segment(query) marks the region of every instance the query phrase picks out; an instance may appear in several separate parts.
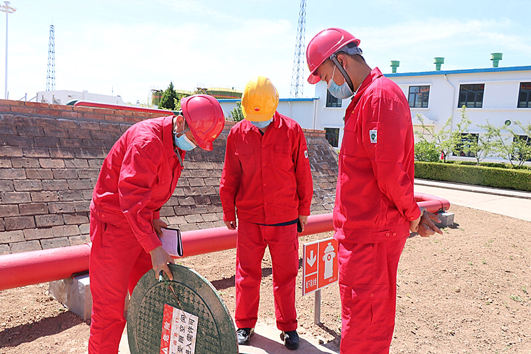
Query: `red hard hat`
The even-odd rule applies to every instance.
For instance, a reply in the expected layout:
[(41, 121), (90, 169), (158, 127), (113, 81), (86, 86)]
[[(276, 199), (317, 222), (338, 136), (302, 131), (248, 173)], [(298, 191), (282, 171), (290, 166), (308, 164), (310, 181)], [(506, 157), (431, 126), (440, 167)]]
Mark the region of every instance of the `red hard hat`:
[(213, 149), (213, 142), (220, 134), (224, 127), (225, 119), (222, 108), (217, 100), (213, 96), (198, 94), (181, 99), (181, 107), (182, 111), (189, 128), (197, 142), (198, 146), (205, 150), (210, 151)]
[(312, 38), (308, 45), (306, 52), (306, 57), (310, 72), (308, 79), (309, 84), (315, 84), (320, 81), (320, 77), (316, 75), (316, 71), (322, 63), (338, 50), (353, 41), (357, 47), (361, 41), (343, 29), (335, 28), (330, 28), (322, 31)]

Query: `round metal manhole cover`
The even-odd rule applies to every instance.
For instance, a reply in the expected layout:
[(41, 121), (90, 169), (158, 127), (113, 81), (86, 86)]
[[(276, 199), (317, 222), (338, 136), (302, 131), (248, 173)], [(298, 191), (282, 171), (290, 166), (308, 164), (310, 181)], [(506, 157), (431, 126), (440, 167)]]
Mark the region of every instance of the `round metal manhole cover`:
[[(138, 283), (133, 292), (130, 302), (127, 318), (127, 328), (130, 350), (132, 354), (159, 354), (164, 345), (161, 341), (167, 328), (163, 328), (167, 323), (165, 319), (168, 315), (168, 309), (176, 309), (190, 315), (190, 318), (197, 318), (197, 323), (191, 320), (196, 326), (195, 333), (191, 327), (190, 331), (195, 335), (195, 348), (194, 353), (203, 354), (233, 354), (238, 353), (238, 346), (233, 321), (225, 305), (213, 286), (204, 278), (194, 271), (184, 266), (169, 264), (174, 280), (165, 282), (156, 280), (153, 269), (145, 274)], [(184, 339), (175, 337), (176, 345), (178, 339)], [(185, 353), (190, 346), (181, 352)]]

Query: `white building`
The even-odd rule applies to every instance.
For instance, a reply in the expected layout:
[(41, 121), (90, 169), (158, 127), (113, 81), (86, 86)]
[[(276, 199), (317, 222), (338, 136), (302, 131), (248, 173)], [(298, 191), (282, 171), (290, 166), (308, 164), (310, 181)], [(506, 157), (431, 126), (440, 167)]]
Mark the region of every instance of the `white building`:
[[(490, 124), (500, 128), (506, 125), (510, 125), (515, 121), (519, 121), (525, 124), (531, 123), (531, 66), (520, 66), (516, 67), (501, 67), (493, 68), (457, 70), (386, 74), (386, 76), (397, 83), (408, 99), (414, 126), (420, 124), (417, 115), (421, 115), (435, 125), (436, 131), (442, 128), (448, 119), (452, 117), (451, 128), (455, 130), (455, 125), (461, 121), (461, 108), (466, 105), (466, 112), (472, 123), (468, 128), (468, 132), (474, 135), (480, 135), (485, 131), (479, 126)], [(521, 128), (511, 125), (517, 133)]]
[(38, 92), (36, 98), (36, 102), (44, 102), (52, 104), (66, 104), (72, 100), (82, 100), (105, 103), (114, 104), (125, 104), (120, 95), (115, 96), (109, 95), (90, 93), (86, 90), (81, 92), (77, 91), (63, 90), (56, 90), (54, 91), (44, 91)]
[[(426, 124), (434, 125), (436, 131), (443, 127), (449, 117), (453, 117), (452, 129), (460, 120), (461, 108), (465, 104), (468, 116), (473, 123), (468, 129), (471, 134), (480, 134), (484, 131), (477, 125), (491, 124), (499, 127), (517, 120), (525, 124), (531, 123), (531, 66), (518, 66), (516, 67), (498, 67), (480, 69), (448, 70), (405, 73), (383, 74), (387, 77), (396, 82), (403, 91), (409, 102), (414, 127), (420, 125), (417, 114), (423, 115)], [(328, 93), (326, 83), (320, 81), (315, 87), (315, 98), (300, 98), (280, 99), (278, 111), (296, 120), (303, 128), (326, 130), (328, 139), (333, 146), (339, 147), (342, 142), (345, 110), (351, 100), (338, 100)], [(239, 100), (220, 100), (221, 104), (228, 117)]]

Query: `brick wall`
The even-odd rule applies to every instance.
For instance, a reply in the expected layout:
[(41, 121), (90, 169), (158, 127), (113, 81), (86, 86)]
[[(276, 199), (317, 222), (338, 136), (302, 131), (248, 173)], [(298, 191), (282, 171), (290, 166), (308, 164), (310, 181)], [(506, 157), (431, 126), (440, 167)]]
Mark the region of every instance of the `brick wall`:
[[(67, 246), (89, 242), (89, 206), (93, 188), (103, 160), (114, 143), (128, 127), (139, 121), (161, 115), (126, 111), (14, 101), (0, 100), (0, 254), (5, 254)], [(185, 167), (173, 195), (161, 210), (161, 218), (173, 226), (179, 226), (183, 231), (223, 226), (219, 187), (227, 134), (233, 123), (228, 121), (224, 133), (214, 142), (214, 151), (208, 153), (198, 148), (188, 153), (184, 162)], [(324, 138), (324, 131), (305, 130), (314, 181), (314, 197), (312, 203), (312, 214), (331, 212), (335, 195), (335, 184), (337, 176), (337, 155)]]

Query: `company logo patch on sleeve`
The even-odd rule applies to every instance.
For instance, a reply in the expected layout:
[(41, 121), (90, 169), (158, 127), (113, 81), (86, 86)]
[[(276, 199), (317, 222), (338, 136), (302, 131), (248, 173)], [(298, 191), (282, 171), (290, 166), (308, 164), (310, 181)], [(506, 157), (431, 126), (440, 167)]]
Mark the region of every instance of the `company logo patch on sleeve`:
[(377, 143), (377, 130), (370, 130), (369, 132), (370, 138), (370, 142), (373, 143)]
[(305, 158), (308, 158), (308, 151), (306, 150), (305, 149), (304, 154)]

